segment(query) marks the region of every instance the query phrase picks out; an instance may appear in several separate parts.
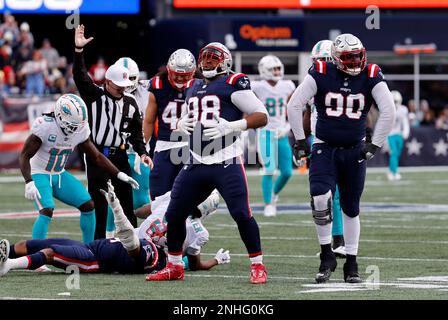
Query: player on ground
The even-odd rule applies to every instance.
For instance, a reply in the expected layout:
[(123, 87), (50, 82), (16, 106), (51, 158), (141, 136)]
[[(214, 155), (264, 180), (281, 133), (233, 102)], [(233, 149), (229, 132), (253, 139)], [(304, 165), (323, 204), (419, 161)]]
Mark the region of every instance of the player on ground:
[[(150, 168), (145, 164), (141, 162), (141, 159), (131, 146), (128, 150), (128, 159), (131, 170), (131, 175), (140, 185), (139, 189), (133, 189), (133, 208), (137, 216), (141, 217), (149, 214), (150, 207), (149, 190)], [(132, 86), (128, 87), (125, 91), (131, 94), (135, 97), (142, 119), (144, 119), (149, 94), (148, 90), (149, 80), (139, 80), (140, 72), (137, 63), (132, 59), (128, 57), (122, 57), (114, 63), (126, 67), (129, 71), (129, 79), (133, 82)], [(106, 228), (106, 238), (112, 238), (114, 235), (114, 229), (115, 225), (113, 219), (113, 214), (109, 206)], [(148, 144), (148, 139), (144, 141)]]
[[(278, 57), (271, 55), (267, 55), (260, 60), (258, 65), (259, 73), (262, 79), (261, 81), (254, 81), (251, 85), (252, 89), (257, 96), (264, 104), (268, 112), (269, 118), (269, 122), (267, 126), (258, 130), (258, 151), (264, 170), (262, 181), (262, 189), (265, 206), (264, 215), (268, 217), (276, 215), (276, 203), (278, 200), (278, 195), (285, 186), (292, 175), (293, 167), (291, 146), (289, 144), (288, 135), (290, 131), (290, 126), (286, 118), (286, 105), (295, 88), (294, 83), (290, 80), (283, 80), (284, 70), (283, 64)], [(273, 185), (273, 176), (277, 167), (281, 173)]]
[[(196, 71), (196, 60), (192, 54), (186, 49), (179, 49), (172, 53), (168, 60), (166, 67), (166, 71), (161, 72), (150, 80), (149, 85), (149, 99), (147, 104), (143, 127), (145, 141), (149, 141), (153, 134), (156, 120), (158, 124), (158, 129), (157, 140), (153, 159), (154, 165), (150, 177), (150, 192), (152, 200), (167, 193), (172, 190), (174, 181), (177, 176), (189, 158), (188, 139), (178, 131), (174, 132), (182, 113), (182, 107), (185, 101), (185, 93), (186, 83), (192, 79)], [(208, 198), (190, 213), (196, 217), (201, 217), (200, 211), (207, 208), (215, 206), (219, 201), (219, 194), (215, 189)]]
[(116, 272), (125, 274), (146, 273), (163, 268), (166, 263), (166, 253), (151, 241), (147, 239), (139, 239), (136, 235), (133, 227), (125, 215), (116, 196), (112, 184), (108, 181), (108, 192), (101, 190), (110, 206), (115, 209), (114, 214), (117, 238), (96, 240), (88, 244), (68, 239), (24, 240), (10, 246), (7, 240), (0, 240), (0, 277), (6, 274), (9, 270), (20, 269), (35, 269), (45, 264), (53, 265), (58, 268), (65, 269), (69, 266), (77, 266), (81, 272), (98, 273), (111, 273)]
[[(332, 233), (333, 242), (332, 249), (336, 256), (340, 257), (344, 257), (346, 256), (344, 244), (342, 214), (340, 204), (340, 199), (338, 186), (336, 185), (333, 199), (332, 212), (333, 216)], [(327, 40), (321, 40), (315, 44), (311, 52), (311, 61), (313, 65), (318, 60), (331, 63), (333, 61), (331, 51), (333, 41)], [(307, 105), (307, 113), (309, 108), (310, 116), (311, 142), (311, 146), (314, 140), (317, 117), (317, 111), (314, 103), (314, 99), (312, 99)]]
[(65, 170), (65, 165), (74, 148), (78, 145), (81, 150), (87, 154), (100, 166), (112, 175), (136, 188), (140, 187), (136, 181), (124, 173), (119, 171), (108, 159), (97, 150), (89, 138), (90, 131), (87, 119), (87, 109), (83, 99), (73, 94), (65, 94), (58, 99), (55, 105), (54, 112), (37, 118), (34, 122), (29, 136), (20, 155), (20, 168), (25, 181), (25, 197), (30, 200), (34, 200), (36, 207), (39, 211), (39, 215), (33, 227), (32, 239), (45, 239), (55, 206), (53, 196), (64, 203), (77, 208), (81, 211), (80, 222), (84, 244), (93, 241), (95, 229), (95, 214), (93, 202), (89, 194), (81, 182)]
[(405, 140), (409, 137), (410, 132), (410, 128), (408, 114), (408, 110), (406, 106), (402, 105), (402, 97), (399, 91), (394, 90), (391, 91), (393, 96), (396, 109), (396, 116), (393, 128), (388, 138), (389, 152), (389, 171), (387, 175), (389, 181), (397, 180), (401, 180), (401, 174), (398, 172), (399, 162)]
[[(360, 232), (359, 209), (361, 196), (364, 186), (366, 171), (366, 160), (371, 159), (384, 142), (392, 128), (395, 115), (395, 109), (392, 95), (389, 90), (379, 67), (375, 64), (367, 64), (365, 49), (360, 40), (351, 34), (341, 34), (335, 40), (332, 47), (333, 63), (317, 60), (310, 69), (308, 74), (296, 90), (288, 104), (288, 114), (296, 142), (294, 146), (294, 154), (297, 160), (308, 155), (310, 151), (305, 139), (302, 120), (302, 110), (313, 96), (317, 112), (316, 133), (311, 155), (309, 176), (312, 212), (321, 249), (319, 272), (315, 275), (318, 283), (328, 281), (337, 264), (336, 259), (331, 247), (332, 213), (332, 196), (335, 191), (336, 183), (339, 187), (341, 207), (343, 212), (345, 246), (347, 255), (343, 270), (345, 281), (351, 283), (361, 283), (356, 260)], [(367, 113), (373, 103), (377, 104), (380, 114), (371, 143), (365, 143)]]
[[(166, 216), (167, 222), (168, 266), (158, 273), (147, 275), (148, 281), (182, 280), (185, 274), (182, 265), (182, 249), (186, 234), (185, 221), (194, 208), (206, 198), (215, 187), (222, 195), (233, 218), (236, 222), (242, 239), (248, 251), (251, 262), (250, 282), (255, 284), (267, 282), (267, 273), (262, 261), (262, 253), (258, 226), (250, 211), (246, 176), (241, 158), (242, 152), (239, 136), (240, 132), (249, 128), (259, 128), (266, 125), (268, 120), (266, 109), (263, 104), (250, 89), (249, 78), (243, 74), (231, 72), (232, 58), (229, 50), (222, 43), (214, 42), (203, 47), (199, 54), (199, 67), (205, 80), (189, 80), (186, 99), (188, 113), (177, 122), (177, 129), (190, 135), (191, 162), (185, 165), (175, 180), (171, 195), (171, 199)], [(248, 114), (243, 120), (243, 113)]]

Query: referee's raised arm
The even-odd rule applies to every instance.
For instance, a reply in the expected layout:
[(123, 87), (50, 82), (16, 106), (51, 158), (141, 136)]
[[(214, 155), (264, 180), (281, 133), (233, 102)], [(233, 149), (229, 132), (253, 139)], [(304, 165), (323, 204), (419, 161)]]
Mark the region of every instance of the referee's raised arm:
[(94, 39), (93, 37), (86, 39), (84, 35), (84, 31), (85, 29), (84, 25), (79, 25), (75, 30), (75, 36), (74, 40), (75, 44), (75, 51), (73, 67), (73, 75), (75, 83), (82, 98), (86, 101), (91, 101), (95, 100), (98, 94), (101, 94), (101, 89), (94, 84), (92, 80), (88, 74), (85, 64), (83, 52), (84, 50), (84, 46)]

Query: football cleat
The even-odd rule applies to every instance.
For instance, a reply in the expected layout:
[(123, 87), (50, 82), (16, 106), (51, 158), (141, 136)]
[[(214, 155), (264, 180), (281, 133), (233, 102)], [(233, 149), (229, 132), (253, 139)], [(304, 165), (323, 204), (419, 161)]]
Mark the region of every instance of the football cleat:
[(343, 267), (344, 279), (345, 282), (348, 283), (361, 283), (362, 281), (358, 272), (358, 265), (356, 262), (352, 263), (348, 263), (346, 262)]
[(317, 283), (322, 283), (327, 282), (330, 278), (332, 272), (334, 272), (337, 266), (337, 263), (335, 255), (333, 253), (325, 255), (321, 253), (320, 255), (321, 263), (320, 262), (319, 272), (316, 274), (315, 279)]
[(253, 263), (252, 265), (251, 263), (250, 282), (253, 284), (263, 284), (267, 282), (267, 272), (265, 266), (261, 263)]
[(167, 266), (163, 269), (155, 273), (148, 274), (146, 277), (147, 282), (148, 281), (163, 281), (180, 280), (184, 280), (184, 271), (183, 264), (179, 264), (179, 265), (168, 262)]
[(389, 172), (387, 173), (387, 177), (389, 181), (394, 181), (395, 179), (395, 175), (393, 173)]
[(276, 215), (276, 209), (275, 205), (269, 204), (268, 203), (265, 207), (264, 214), (265, 217), (275, 217)]
[(9, 258), (10, 246), (9, 241), (5, 239), (1, 239), (3, 240), (0, 240), (0, 264), (1, 264), (5, 263), (8, 259)]
[(402, 177), (400, 173), (396, 173), (394, 176), (394, 178), (397, 182), (398, 181), (402, 179)]

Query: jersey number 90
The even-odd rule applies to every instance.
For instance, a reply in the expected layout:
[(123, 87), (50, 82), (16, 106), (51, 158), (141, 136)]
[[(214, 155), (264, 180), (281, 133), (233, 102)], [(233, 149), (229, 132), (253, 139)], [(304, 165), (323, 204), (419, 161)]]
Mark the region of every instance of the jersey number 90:
[(365, 106), (365, 99), (364, 95), (360, 93), (356, 94), (352, 94), (345, 96), (339, 93), (329, 92), (325, 97), (326, 115), (333, 117), (339, 117), (345, 114), (348, 118), (353, 119), (360, 119), (363, 110)]

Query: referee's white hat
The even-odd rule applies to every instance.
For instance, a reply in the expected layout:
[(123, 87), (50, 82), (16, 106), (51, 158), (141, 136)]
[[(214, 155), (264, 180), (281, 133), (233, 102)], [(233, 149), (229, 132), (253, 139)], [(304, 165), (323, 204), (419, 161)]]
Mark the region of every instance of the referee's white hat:
[(129, 78), (129, 70), (125, 67), (120, 65), (114, 64), (107, 69), (105, 76), (105, 78), (111, 81), (116, 85), (120, 87), (128, 87), (133, 85), (133, 83)]

